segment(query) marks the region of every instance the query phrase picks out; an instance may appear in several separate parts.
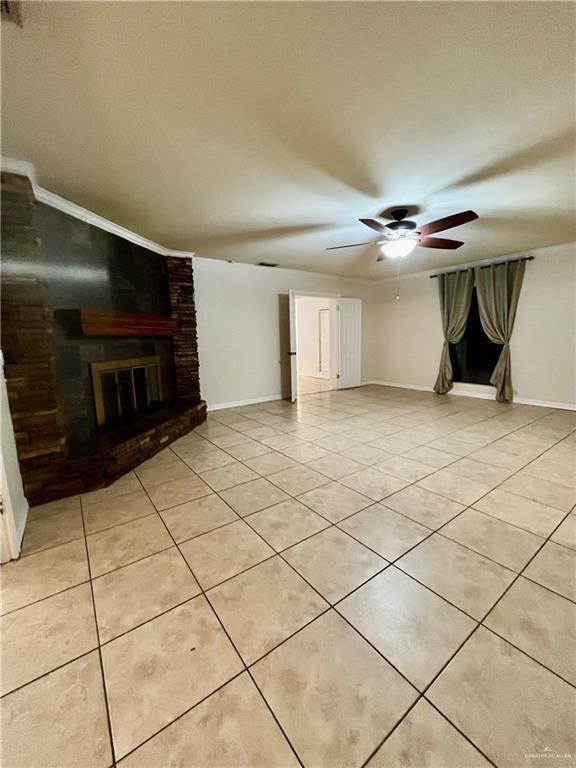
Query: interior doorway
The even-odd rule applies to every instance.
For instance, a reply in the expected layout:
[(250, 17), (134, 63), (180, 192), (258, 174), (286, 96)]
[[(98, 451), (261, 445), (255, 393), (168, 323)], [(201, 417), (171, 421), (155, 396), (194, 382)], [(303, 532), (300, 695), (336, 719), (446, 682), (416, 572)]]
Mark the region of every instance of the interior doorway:
[(357, 298), (345, 298), (338, 294), (317, 293), (290, 289), (289, 294), (290, 356), (290, 398), (293, 403), (298, 396), (357, 386), (361, 385), (361, 300)]
[(303, 296), (296, 296), (296, 337), (297, 395), (313, 394), (332, 389), (331, 375), (334, 361), (331, 348), (332, 336), (331, 319), (332, 305), (336, 300), (327, 296)]

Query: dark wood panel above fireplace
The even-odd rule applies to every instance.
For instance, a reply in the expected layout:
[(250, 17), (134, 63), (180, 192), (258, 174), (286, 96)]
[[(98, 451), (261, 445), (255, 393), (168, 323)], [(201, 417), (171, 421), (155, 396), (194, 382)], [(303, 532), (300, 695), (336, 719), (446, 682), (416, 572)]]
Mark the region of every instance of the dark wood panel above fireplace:
[(176, 320), (170, 317), (154, 315), (105, 311), (90, 309), (69, 310), (75, 320), (79, 333), (84, 336), (102, 337), (111, 336), (133, 337), (138, 336), (158, 337), (163, 336), (173, 336), (177, 329), (178, 324)]

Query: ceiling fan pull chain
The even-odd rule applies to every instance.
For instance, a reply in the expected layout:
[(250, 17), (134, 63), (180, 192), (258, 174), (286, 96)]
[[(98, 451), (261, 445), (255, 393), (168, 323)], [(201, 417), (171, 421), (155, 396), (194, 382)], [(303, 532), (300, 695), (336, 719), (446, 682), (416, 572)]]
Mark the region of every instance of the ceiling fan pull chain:
[(396, 285), (396, 301), (400, 301), (400, 295), (399, 291), (400, 285), (400, 281), (401, 259), (397, 259), (397, 264)]

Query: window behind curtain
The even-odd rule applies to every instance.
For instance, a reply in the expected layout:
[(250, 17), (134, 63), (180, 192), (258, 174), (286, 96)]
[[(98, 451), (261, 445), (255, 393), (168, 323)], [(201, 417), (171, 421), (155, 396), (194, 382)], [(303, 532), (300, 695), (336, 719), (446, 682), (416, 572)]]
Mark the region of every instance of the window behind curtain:
[(480, 384), (489, 384), (489, 380), (499, 357), (502, 345), (492, 343), (482, 328), (479, 312), (475, 286), (472, 293), (472, 298), (465, 332), (459, 344), (449, 344), (450, 359), (453, 370), (453, 381)]

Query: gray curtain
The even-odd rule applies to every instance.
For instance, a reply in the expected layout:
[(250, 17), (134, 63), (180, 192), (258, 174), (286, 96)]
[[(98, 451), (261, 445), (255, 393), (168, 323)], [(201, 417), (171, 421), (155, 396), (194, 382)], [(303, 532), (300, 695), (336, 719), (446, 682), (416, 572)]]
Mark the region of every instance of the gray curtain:
[(525, 261), (521, 260), (475, 269), (475, 279), (480, 317), (483, 329), (492, 342), (504, 345), (490, 381), (497, 389), (496, 400), (510, 403), (513, 399), (513, 390), (511, 374), (510, 341), (525, 269)]
[(438, 376), (433, 391), (443, 395), (453, 388), (452, 378), (453, 374), (449, 353), (449, 343), (455, 344), (461, 340), (465, 329), (470, 307), (474, 280), (474, 271), (470, 269), (465, 271), (440, 274), (438, 280), (443, 331), (445, 340), (442, 351)]

